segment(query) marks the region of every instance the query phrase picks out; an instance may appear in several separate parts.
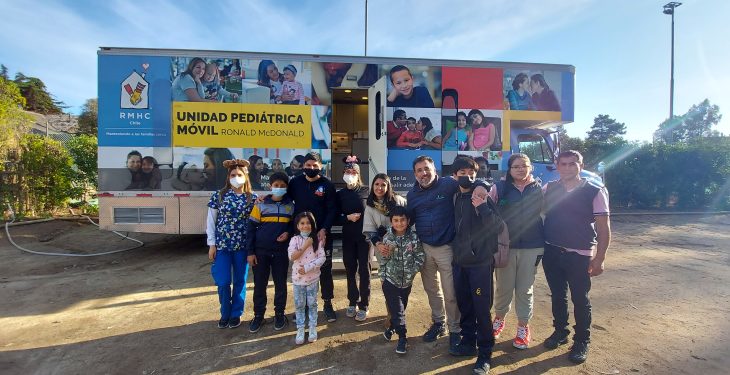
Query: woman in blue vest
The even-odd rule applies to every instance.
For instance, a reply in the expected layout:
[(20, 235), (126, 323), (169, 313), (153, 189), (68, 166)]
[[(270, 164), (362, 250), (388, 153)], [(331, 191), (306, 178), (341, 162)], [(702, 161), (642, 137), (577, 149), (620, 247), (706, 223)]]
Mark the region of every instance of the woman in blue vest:
[(543, 194), (540, 183), (533, 178), (531, 161), (527, 155), (516, 152), (508, 160), (508, 172), (505, 180), (499, 182), (490, 190), (490, 194), (499, 207), (502, 216), (508, 228), (510, 240), (510, 254), (508, 266), (495, 270), (496, 288), (494, 303), (495, 315), (493, 326), (493, 334), (497, 339), (505, 326), (505, 316), (509, 311), (514, 293), (515, 299), (515, 308), (518, 320), (517, 334), (513, 341), (513, 346), (520, 349), (527, 349), (531, 338), (530, 329), (528, 324), (533, 312), (533, 286), (538, 265), (544, 252), (543, 223), (540, 213), (542, 208)]

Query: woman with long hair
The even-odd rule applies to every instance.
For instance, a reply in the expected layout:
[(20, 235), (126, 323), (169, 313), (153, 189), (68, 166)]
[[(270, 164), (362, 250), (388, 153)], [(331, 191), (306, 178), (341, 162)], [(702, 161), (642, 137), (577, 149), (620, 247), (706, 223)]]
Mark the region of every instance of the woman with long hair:
[(223, 161), (235, 159), (232, 153), (228, 148), (207, 148), (204, 152), (203, 167), (206, 177), (205, 190), (214, 190), (218, 189), (225, 184), (228, 179), (227, 170), (223, 165)]
[[(398, 206), (402, 207), (406, 207), (406, 199), (394, 192), (390, 177), (384, 173), (374, 175), (366, 202), (363, 223), (363, 233), (365, 237), (370, 243), (369, 260), (373, 256), (376, 246), (383, 246), (382, 239), (390, 225), (390, 214), (394, 207)], [(385, 320), (386, 330), (383, 335), (389, 339), (393, 336), (394, 331), (390, 324), (390, 319)]]
[(270, 90), (270, 103), (276, 103), (276, 97), (282, 95), (282, 91), (284, 79), (283, 74), (280, 74), (276, 64), (271, 60), (263, 60), (259, 63), (258, 70), (258, 79), (257, 84), (261, 86), (268, 87)]
[(240, 325), (243, 312), (246, 292), (245, 283), (248, 274), (247, 253), (245, 246), (246, 238), (246, 232), (250, 214), (257, 196), (253, 194), (248, 174), (248, 161), (236, 159), (223, 161), (222, 165), (227, 171), (228, 179), (223, 187), (213, 193), (209, 201), (206, 229), (209, 259), (213, 261), (211, 273), (217, 287), (220, 306), (220, 317), (217, 328), (235, 328)]
[(514, 293), (515, 305), (518, 322), (517, 333), (512, 345), (520, 349), (525, 349), (529, 346), (531, 335), (528, 323), (533, 313), (533, 286), (538, 265), (544, 251), (543, 224), (541, 213), (543, 202), (543, 192), (540, 184), (532, 175), (532, 165), (528, 155), (517, 153), (511, 155), (508, 160), (508, 172), (505, 179), (496, 183), (489, 193), (492, 198), (498, 205), (502, 217), (508, 228), (510, 243), (510, 253), (507, 267), (495, 269), (496, 287), (494, 303), (495, 313), (493, 324), (493, 334), (497, 339), (505, 326), (505, 316), (509, 311)]
[(206, 63), (202, 58), (196, 57), (191, 59), (186, 69), (175, 78), (172, 83), (172, 89), (173, 101), (204, 102), (209, 102), (212, 100), (206, 100), (204, 91), (201, 79), (205, 73)]

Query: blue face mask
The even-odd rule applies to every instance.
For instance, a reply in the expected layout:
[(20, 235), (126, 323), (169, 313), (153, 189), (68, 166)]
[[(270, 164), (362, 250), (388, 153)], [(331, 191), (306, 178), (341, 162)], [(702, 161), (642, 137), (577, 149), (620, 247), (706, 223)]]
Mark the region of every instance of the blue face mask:
[(287, 191), (287, 188), (272, 188), (272, 195), (276, 197), (281, 197), (285, 195)]
[(308, 238), (310, 236), (311, 232), (301, 231), (300, 234), (303, 238)]

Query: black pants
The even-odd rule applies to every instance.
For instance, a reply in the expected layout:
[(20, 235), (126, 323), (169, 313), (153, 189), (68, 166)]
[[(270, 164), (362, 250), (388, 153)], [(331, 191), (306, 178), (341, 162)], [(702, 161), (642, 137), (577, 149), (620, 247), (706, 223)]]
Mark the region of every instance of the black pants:
[[(347, 296), (350, 306), (357, 306), (362, 310), (367, 310), (369, 305), (370, 293), (370, 279), (371, 269), (369, 261), (369, 245), (361, 234), (358, 238), (343, 238), (343, 262), (346, 270), (347, 278)], [(359, 275), (359, 289), (357, 282), (357, 275)]]
[(574, 341), (581, 342), (590, 342), (590, 327), (592, 318), (591, 306), (588, 294), (591, 287), (591, 280), (587, 271), (590, 261), (590, 257), (567, 251), (561, 248), (546, 243), (543, 259), (543, 267), (547, 282), (550, 288), (552, 296), (552, 304), (553, 324), (556, 331), (563, 331), (567, 336), (569, 332), (567, 328), (569, 315), (568, 310), (567, 291), (569, 287), (571, 298), (574, 306), (575, 324), (574, 328), (575, 332)]
[(275, 288), (274, 303), (274, 308), (275, 314), (284, 314), (287, 297), (287, 277), (289, 266), (289, 259), (286, 251), (275, 251), (257, 250), (257, 265), (253, 267), (254, 279), (254, 291), (253, 295), (254, 311), (254, 316), (264, 316), (266, 310), (267, 300), (267, 289), (270, 273), (272, 276)]
[(492, 294), (493, 278), (493, 265), (469, 267), (464, 267), (454, 264), (453, 269), (454, 286), (456, 293), (457, 304), (461, 315), (460, 324), (461, 328), (462, 342), (471, 345), (477, 345), (480, 357), (491, 359), (492, 351), (495, 342), (492, 332), (492, 321), (490, 311), (493, 298)]
[(407, 306), (409, 296), (411, 291), (411, 287), (403, 288), (399, 288), (386, 280), (382, 280), (382, 287), (385, 298), (388, 311), (390, 315), (390, 328), (395, 330), (396, 333), (401, 337), (406, 337), (406, 332), (405, 310)]
[(325, 251), (326, 259), (324, 263), (320, 268), (321, 275), (320, 276), (320, 287), (322, 298), (323, 300), (328, 301), (334, 298), (334, 285), (332, 273), (332, 254), (333, 242), (331, 233), (328, 230), (326, 236)]

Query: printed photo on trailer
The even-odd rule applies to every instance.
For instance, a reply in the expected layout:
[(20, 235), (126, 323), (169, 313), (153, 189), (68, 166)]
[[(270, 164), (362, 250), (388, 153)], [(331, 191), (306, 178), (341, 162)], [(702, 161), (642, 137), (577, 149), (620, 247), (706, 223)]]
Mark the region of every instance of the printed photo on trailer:
[(387, 144), (389, 150), (440, 150), (442, 146), (441, 117), (441, 109), (437, 108), (423, 108), (391, 107), (387, 109), (389, 119), (387, 122)]

